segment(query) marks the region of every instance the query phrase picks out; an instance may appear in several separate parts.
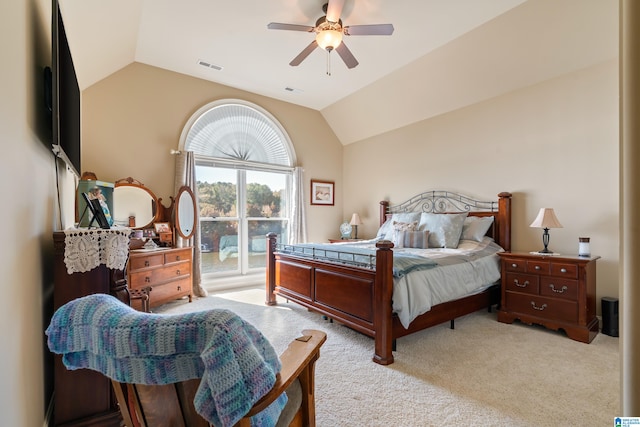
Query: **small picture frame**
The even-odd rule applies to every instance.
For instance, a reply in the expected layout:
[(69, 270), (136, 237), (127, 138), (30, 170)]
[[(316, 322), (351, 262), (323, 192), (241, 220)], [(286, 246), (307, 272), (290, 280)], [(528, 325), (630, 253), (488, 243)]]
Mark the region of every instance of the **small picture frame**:
[(156, 234), (165, 233), (167, 233), (171, 231), (169, 222), (156, 222), (158, 223), (154, 223), (154, 227)]
[(335, 184), (331, 181), (325, 181), (315, 180), (311, 179), (311, 205), (323, 205), (334, 206), (334, 188)]

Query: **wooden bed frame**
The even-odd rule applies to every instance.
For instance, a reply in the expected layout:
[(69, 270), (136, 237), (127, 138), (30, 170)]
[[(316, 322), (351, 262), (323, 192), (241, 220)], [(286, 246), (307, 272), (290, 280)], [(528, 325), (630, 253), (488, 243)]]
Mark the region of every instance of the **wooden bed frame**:
[[(277, 295), (320, 313), (370, 337), (374, 338), (375, 346), (373, 361), (386, 366), (394, 362), (393, 349), (396, 339), (412, 333), (456, 318), (499, 303), (500, 295), (499, 283), (482, 292), (433, 306), (431, 310), (412, 321), (406, 330), (392, 311), (393, 276), (393, 242), (383, 240), (376, 244), (375, 265), (371, 268), (330, 261), (323, 257), (313, 258), (279, 251), (276, 234), (268, 234), (266, 280), (266, 305), (275, 305)], [(494, 216), (494, 222), (487, 234), (508, 252), (511, 247), (511, 194), (506, 192), (500, 193), (497, 201), (478, 201), (459, 194), (445, 191), (429, 191), (418, 195), (401, 204), (392, 206), (386, 201), (380, 202), (380, 224), (382, 225), (389, 214), (404, 212), (428, 212), (441, 213), (468, 212), (470, 216)]]

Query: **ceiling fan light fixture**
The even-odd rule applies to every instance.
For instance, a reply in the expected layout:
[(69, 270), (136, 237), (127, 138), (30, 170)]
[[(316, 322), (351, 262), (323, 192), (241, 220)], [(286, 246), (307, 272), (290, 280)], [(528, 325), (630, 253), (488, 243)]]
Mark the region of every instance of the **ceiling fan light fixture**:
[(332, 50), (336, 48), (342, 41), (343, 36), (342, 31), (337, 30), (333, 29), (326, 29), (318, 32), (316, 36), (316, 42), (322, 49), (327, 50)]

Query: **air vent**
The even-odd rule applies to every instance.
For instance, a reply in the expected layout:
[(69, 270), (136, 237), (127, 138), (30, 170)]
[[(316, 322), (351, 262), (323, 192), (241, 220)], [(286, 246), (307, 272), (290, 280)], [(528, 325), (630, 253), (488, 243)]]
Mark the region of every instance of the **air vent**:
[(199, 59), (198, 62), (199, 65), (212, 69), (219, 71), (223, 70), (223, 68), (224, 67), (213, 64), (212, 64), (206, 61)]
[(289, 87), (285, 87), (285, 90), (292, 93), (301, 93), (304, 92), (300, 89)]

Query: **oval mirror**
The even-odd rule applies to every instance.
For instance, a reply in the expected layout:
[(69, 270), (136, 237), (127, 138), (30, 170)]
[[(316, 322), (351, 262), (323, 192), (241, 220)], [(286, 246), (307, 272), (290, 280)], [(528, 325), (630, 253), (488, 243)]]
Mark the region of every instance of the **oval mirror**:
[(193, 236), (195, 225), (196, 206), (195, 197), (191, 189), (187, 186), (181, 186), (175, 200), (175, 226), (178, 234), (185, 239), (189, 239)]
[(118, 225), (139, 229), (150, 228), (156, 220), (158, 212), (158, 200), (153, 192), (147, 188), (142, 183), (130, 177), (116, 181), (113, 195), (114, 203), (114, 223)]

